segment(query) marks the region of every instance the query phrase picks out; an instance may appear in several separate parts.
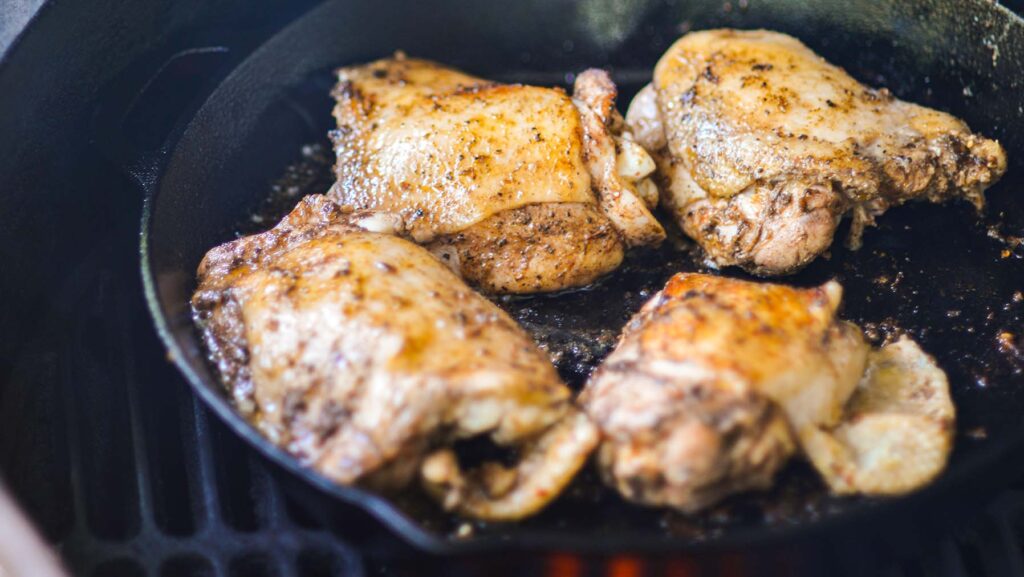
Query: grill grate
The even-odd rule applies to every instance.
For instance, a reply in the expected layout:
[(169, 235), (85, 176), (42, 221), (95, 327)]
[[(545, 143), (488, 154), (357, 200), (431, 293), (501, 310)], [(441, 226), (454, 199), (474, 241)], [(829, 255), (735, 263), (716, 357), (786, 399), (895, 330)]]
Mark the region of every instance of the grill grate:
[[(290, 575), (362, 575), (359, 557), (352, 548), (337, 540), (285, 501), (277, 486), (229, 433), (218, 427), (212, 427), (207, 414), (197, 403), (186, 399), (183, 403), (183, 424), (193, 430), (183, 438), (191, 445), (184, 450), (196, 456), (194, 464), (182, 470), (189, 486), (199, 489), (194, 499), (168, 491), (164, 496), (156, 496), (156, 488), (181, 482), (180, 477), (154, 475), (144, 461), (136, 468), (139, 500), (128, 503), (121, 511), (137, 508), (138, 516), (136, 521), (121, 520), (120, 526), (132, 528), (118, 538), (105, 538), (86, 523), (75, 523), (70, 534), (60, 545), (71, 565), (84, 568), (82, 575), (119, 575), (118, 571), (127, 571), (127, 575), (180, 575), (248, 577), (272, 577)], [(158, 506), (168, 511), (177, 506), (177, 513), (160, 515)], [(135, 445), (136, 458), (141, 457), (143, 442)], [(155, 452), (146, 461), (152, 462), (160, 453)], [(227, 468), (237, 468), (228, 475)]]

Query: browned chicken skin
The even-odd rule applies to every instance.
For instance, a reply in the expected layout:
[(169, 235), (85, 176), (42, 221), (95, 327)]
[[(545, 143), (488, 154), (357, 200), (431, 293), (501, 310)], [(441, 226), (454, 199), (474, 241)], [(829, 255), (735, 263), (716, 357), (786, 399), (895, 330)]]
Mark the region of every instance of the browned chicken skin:
[[(401, 222), (387, 214), (351, 213), (322, 196), (307, 197), (275, 229), (216, 247), (207, 254), (199, 269), (199, 286), (192, 302), (213, 358), (238, 407), (274, 442), (336, 482), (388, 489), (403, 487), (419, 475), (424, 462), (423, 480), (446, 506), (469, 516), (494, 520), (515, 519), (534, 513), (555, 497), (586, 459), (597, 440), (593, 426), (573, 406), (569, 389), (561, 382), (549, 360), (505, 313), (469, 288), (434, 256), (401, 236)], [(482, 470), (463, 474), (446, 446), (456, 439), (487, 434), (498, 444), (520, 447), (522, 459), (512, 470), (490, 462)]]
[[(834, 281), (810, 290), (748, 282), (700, 274), (678, 274), (630, 320), (617, 346), (589, 382), (579, 401), (605, 437), (598, 453), (604, 479), (630, 500), (693, 512), (737, 491), (769, 487), (776, 472), (800, 447), (836, 492), (902, 493), (925, 484), (943, 468), (951, 446), (952, 406), (944, 373), (909, 339), (871, 354), (857, 326), (835, 318), (842, 290)], [(917, 460), (908, 459), (907, 454), (920, 454)]]
[[(329, 195), (343, 205), (399, 215), (413, 239), (444, 258), (444, 262), (470, 282), (492, 293), (544, 292), (585, 285), (620, 265), (624, 247), (659, 243), (665, 234), (635, 187), (654, 167), (641, 147), (627, 146), (617, 155), (609, 111), (592, 111), (585, 102), (613, 102), (615, 90), (605, 73), (593, 69), (580, 75), (579, 101), (556, 89), (492, 83), (427, 61), (397, 57), (339, 70), (334, 114), (339, 125), (334, 134), (337, 181)], [(647, 173), (637, 175), (637, 165), (651, 164)], [(615, 169), (621, 164), (628, 178)]]
[(940, 202), (963, 197), (981, 208), (985, 189), (996, 182), (1006, 170), (1005, 152), (998, 143), (972, 133), (964, 123), (951, 115), (896, 99), (887, 90), (864, 87), (839, 67), (832, 66), (793, 37), (769, 31), (708, 30), (688, 34), (675, 43), (658, 62), (652, 83), (632, 101), (626, 120), (633, 137), (656, 157), (663, 202), (686, 233), (698, 242), (717, 266), (736, 265), (759, 275), (780, 275), (798, 270), (829, 248), (840, 219), (849, 212), (853, 219), (849, 244), (855, 249), (865, 226), (890, 207), (912, 200)]

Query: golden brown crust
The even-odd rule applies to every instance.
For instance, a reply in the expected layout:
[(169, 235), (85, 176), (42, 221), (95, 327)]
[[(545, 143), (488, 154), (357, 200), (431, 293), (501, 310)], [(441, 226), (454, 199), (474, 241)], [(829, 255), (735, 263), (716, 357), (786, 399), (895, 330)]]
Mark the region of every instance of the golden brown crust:
[(557, 291), (568, 287), (588, 285), (619, 266), (623, 257), (623, 247), (615, 230), (599, 210), (591, 204), (567, 203), (548, 203), (528, 206), (496, 214), (462, 232), (442, 237), (425, 246), (470, 283), (490, 293), (529, 293)]
[(342, 204), (401, 214), (415, 239), (424, 242), (443, 235), (458, 233), (494, 214), (531, 204), (551, 202), (596, 203), (590, 188), (590, 177), (583, 162), (582, 129), (572, 100), (562, 91), (531, 86), (494, 84), (424, 60), (392, 58), (339, 70), (334, 114), (339, 126), (333, 135), (337, 158), (335, 169), (338, 179), (330, 195)]

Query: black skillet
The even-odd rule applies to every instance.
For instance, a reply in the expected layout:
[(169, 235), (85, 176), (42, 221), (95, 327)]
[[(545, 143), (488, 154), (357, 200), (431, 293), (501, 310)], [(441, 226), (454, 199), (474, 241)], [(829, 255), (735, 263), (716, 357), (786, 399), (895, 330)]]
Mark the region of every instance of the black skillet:
[[(341, 529), (358, 534), (367, 512), (418, 549), (439, 554), (497, 552), (510, 549), (560, 550), (607, 554), (630, 551), (663, 554), (770, 549), (826, 538), (846, 543), (895, 539), (957, 517), (1012, 480), (1024, 453), (1024, 356), (1024, 303), (1013, 300), (1015, 291), (1024, 290), (1024, 248), (1011, 237), (1024, 235), (1024, 203), (1016, 196), (1024, 150), (1024, 22), (990, 2), (839, 0), (629, 1), (551, 2), (327, 2), (295, 21), (229, 73), (191, 117), (180, 121), (170, 140), (150, 156), (126, 154), (147, 195), (141, 234), (142, 271), (149, 306), (170, 355), (205, 404), (274, 465), (292, 494), (314, 512), (335, 519)], [(847, 288), (844, 316), (862, 323), (876, 339), (896, 330), (910, 331), (948, 370), (959, 412), (957, 448), (947, 470), (934, 485), (909, 497), (893, 500), (831, 499), (799, 463), (786, 472), (772, 493), (738, 498), (703, 516), (689, 517), (627, 505), (585, 473), (569, 494), (540, 516), (518, 525), (476, 526), (468, 538), (452, 535), (459, 522), (414, 499), (386, 498), (359, 489), (337, 486), (307, 469), (265, 439), (234, 411), (205, 357), (187, 309), (197, 264), (208, 249), (254, 227), (248, 218), (265, 207), (270, 187), (308, 142), (322, 142), (330, 124), (330, 70), (335, 66), (366, 61), (400, 49), (492, 78), (562, 85), (566, 73), (592, 66), (610, 67), (623, 88), (620, 109), (643, 83), (660, 54), (684, 31), (716, 26), (763, 27), (791, 33), (862, 80), (889, 88), (902, 97), (945, 109), (967, 120), (974, 129), (1003, 141), (1013, 165), (1005, 181), (989, 192), (990, 209), (980, 218), (965, 206), (914, 206), (892, 211), (865, 235), (865, 247), (854, 254), (840, 247), (788, 282), (806, 284), (837, 276)], [(590, 291), (501, 303), (562, 355), (559, 369), (576, 385), (603, 352), (627, 315), (672, 271), (699, 269), (699, 261), (686, 247), (638, 255), (625, 270)]]

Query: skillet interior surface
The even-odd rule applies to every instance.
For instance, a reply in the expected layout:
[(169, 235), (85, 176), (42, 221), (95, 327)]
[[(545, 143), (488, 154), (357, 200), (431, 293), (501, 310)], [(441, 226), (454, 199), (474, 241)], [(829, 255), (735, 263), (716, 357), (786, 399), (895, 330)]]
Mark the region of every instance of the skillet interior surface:
[[(151, 307), (174, 358), (199, 393), (235, 429), (284, 468), (308, 479), (318, 492), (365, 505), (418, 544), (437, 549), (460, 524), (414, 494), (392, 498), (405, 514), (396, 514), (385, 501), (357, 490), (336, 487), (297, 466), (234, 413), (204, 356), (187, 311), (197, 264), (207, 249), (236, 235), (266, 228), (303, 195), (327, 190), (332, 159), (324, 134), (331, 126), (329, 91), (331, 67), (378, 58), (398, 48), (494, 79), (549, 85), (567, 84), (567, 74), (591, 66), (609, 66), (620, 86), (620, 110), (649, 77), (650, 68), (667, 46), (685, 30), (716, 26), (765, 27), (792, 33), (864, 82), (891, 88), (898, 96), (944, 109), (966, 119), (974, 129), (1003, 140), (1013, 165), (1004, 181), (989, 192), (989, 209), (979, 218), (968, 205), (903, 207), (889, 212), (865, 236), (863, 249), (851, 253), (837, 243), (830, 255), (785, 282), (807, 285), (837, 277), (846, 289), (844, 317), (861, 324), (876, 342), (904, 330), (935, 355), (949, 375), (958, 412), (957, 446), (948, 470), (937, 484), (907, 502), (919, 503), (980, 480), (997, 485), (1005, 469), (991, 468), (998, 454), (1021, 444), (1024, 403), (1024, 204), (1017, 197), (1024, 150), (1019, 71), (1024, 69), (1024, 27), (1004, 10), (983, 2), (963, 4), (955, 15), (939, 2), (635, 2), (525, 3), (512, 9), (479, 4), (384, 8), (366, 3), (327, 3), (295, 23), (256, 52), (222, 83), (183, 131), (144, 216), (143, 267)], [(806, 466), (796, 463), (784, 472), (775, 491), (733, 498), (703, 515), (687, 516), (629, 505), (603, 487), (589, 468), (560, 501), (539, 516), (517, 525), (476, 526), (463, 544), (500, 543), (509, 539), (558, 547), (606, 542), (641, 544), (720, 543), (865, 518), (902, 502), (830, 498)], [(678, 237), (659, 250), (634, 253), (623, 268), (589, 289), (550, 296), (496, 299), (550, 351), (564, 377), (576, 389), (611, 347), (627, 318), (676, 271), (704, 269), (696, 250)]]

